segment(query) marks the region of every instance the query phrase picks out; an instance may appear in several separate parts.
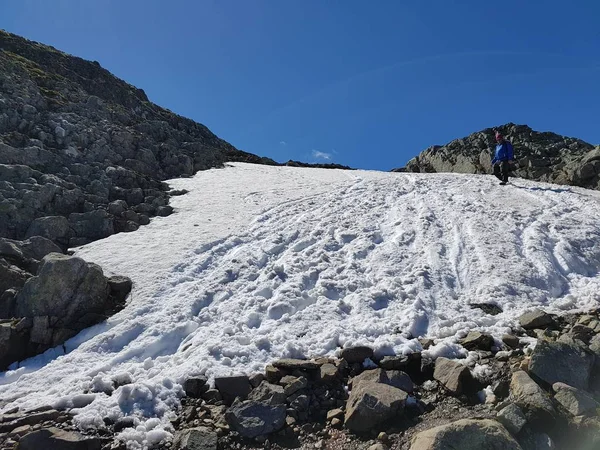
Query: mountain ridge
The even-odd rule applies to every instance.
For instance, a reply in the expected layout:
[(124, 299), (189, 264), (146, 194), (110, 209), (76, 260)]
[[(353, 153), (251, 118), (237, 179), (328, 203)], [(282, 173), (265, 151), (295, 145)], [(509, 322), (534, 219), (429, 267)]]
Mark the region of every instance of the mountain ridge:
[(514, 171), (516, 177), (539, 181), (571, 185), (593, 189), (600, 189), (600, 148), (577, 138), (567, 137), (551, 132), (538, 132), (526, 125), (510, 123), (495, 127), (484, 129), (465, 137), (453, 140), (443, 146), (435, 145), (429, 147), (407, 162), (406, 167), (392, 170), (423, 173), (440, 172), (448, 172), (482, 174), (491, 173), (491, 157), (495, 144), (494, 131), (499, 131), (513, 144), (518, 165)]

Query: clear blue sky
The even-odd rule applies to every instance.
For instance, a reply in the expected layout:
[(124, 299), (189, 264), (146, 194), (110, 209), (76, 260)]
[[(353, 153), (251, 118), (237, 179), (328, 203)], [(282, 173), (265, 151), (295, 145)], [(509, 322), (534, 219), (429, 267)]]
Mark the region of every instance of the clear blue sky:
[(116, 0), (0, 0), (0, 28), (100, 63), (116, 75), (145, 90), (152, 101), (202, 123), (236, 147), (279, 160), (330, 161), (361, 168), (388, 170), (399, 166), (431, 144), (442, 144), (480, 129), (508, 122), (525, 123), (540, 131), (552, 131), (600, 144), (600, 0), (497, 1), (465, 0), (400, 1), (304, 0), (198, 0), (194, 1)]

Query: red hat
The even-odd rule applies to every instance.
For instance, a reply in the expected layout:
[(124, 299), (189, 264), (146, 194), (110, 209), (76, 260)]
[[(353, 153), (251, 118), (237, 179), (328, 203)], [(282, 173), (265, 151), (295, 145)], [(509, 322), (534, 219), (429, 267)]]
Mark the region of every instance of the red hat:
[(503, 135), (498, 131), (495, 132), (495, 137), (497, 141), (499, 141), (503, 139)]

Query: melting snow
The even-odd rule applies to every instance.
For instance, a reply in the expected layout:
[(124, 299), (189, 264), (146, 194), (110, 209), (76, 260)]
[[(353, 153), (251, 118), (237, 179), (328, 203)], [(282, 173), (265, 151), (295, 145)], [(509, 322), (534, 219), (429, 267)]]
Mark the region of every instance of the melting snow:
[[(169, 435), (168, 418), (182, 395), (181, 383), (190, 375), (216, 376), (259, 371), (274, 358), (333, 355), (342, 347), (361, 344), (373, 346), (378, 356), (422, 350), (416, 336), (436, 337), (441, 341), (426, 352), (431, 356), (465, 357), (467, 352), (455, 343), (471, 329), (485, 330), (498, 337), (517, 323), (516, 318), (527, 309), (541, 305), (551, 312), (580, 310), (598, 306), (600, 298), (600, 192), (516, 180), (513, 186), (498, 186), (494, 177), (450, 174), (411, 174), (274, 167), (234, 164), (229, 167), (198, 173), (194, 178), (171, 180), (172, 187), (191, 191), (172, 200), (175, 215), (157, 219), (134, 233), (122, 233), (77, 249), (77, 255), (101, 265), (106, 272), (131, 276), (135, 285), (126, 308), (105, 322), (84, 331), (61, 347), (26, 361), (0, 376), (0, 397), (10, 406), (31, 408), (45, 404), (74, 406), (80, 426), (103, 426), (103, 417), (139, 416), (140, 425), (121, 434), (131, 448), (145, 448)], [(469, 303), (495, 303), (504, 311), (495, 317), (469, 307)]]

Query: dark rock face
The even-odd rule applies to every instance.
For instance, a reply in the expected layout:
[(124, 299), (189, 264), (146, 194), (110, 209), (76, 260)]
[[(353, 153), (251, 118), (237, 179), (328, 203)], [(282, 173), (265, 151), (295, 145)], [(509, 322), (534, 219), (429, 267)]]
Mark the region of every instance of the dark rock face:
[(498, 130), (513, 144), (518, 166), (514, 172), (515, 176), (532, 180), (579, 186), (594, 189), (600, 189), (600, 147), (596, 147), (579, 139), (566, 137), (550, 132), (538, 132), (525, 125), (508, 124), (486, 129), (463, 138), (454, 140), (443, 146), (431, 146), (407, 163), (403, 171), (412, 172), (448, 172), (482, 174), (491, 174), (491, 156), (496, 144), (493, 130)]
[(221, 166), (229, 160), (276, 165), (272, 160), (240, 151), (211, 133), (205, 126), (177, 115), (150, 102), (144, 92), (115, 77), (99, 65), (0, 30), (0, 236), (16, 239), (39, 235), (49, 238), (64, 248), (83, 244), (118, 232), (131, 231), (148, 222), (149, 217), (170, 214), (168, 187), (162, 180), (191, 175), (200, 170)]

